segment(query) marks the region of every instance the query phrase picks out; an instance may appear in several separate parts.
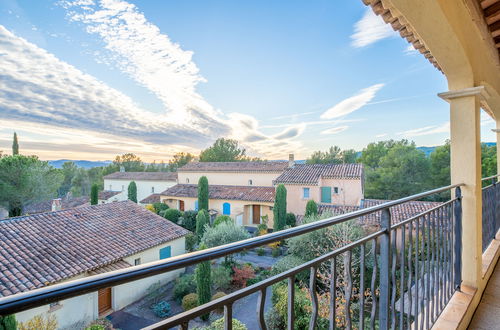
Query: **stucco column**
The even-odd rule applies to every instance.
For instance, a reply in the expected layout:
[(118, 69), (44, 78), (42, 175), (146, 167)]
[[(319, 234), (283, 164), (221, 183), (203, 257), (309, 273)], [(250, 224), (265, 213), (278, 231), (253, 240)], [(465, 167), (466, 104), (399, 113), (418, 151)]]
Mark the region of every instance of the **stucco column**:
[(462, 189), (462, 276), (463, 284), (474, 287), (478, 287), (482, 278), (481, 272), (482, 254), (482, 216), (481, 171), (480, 124), (480, 109), (479, 96), (484, 87), (475, 87), (438, 94), (439, 96), (450, 103), (451, 156), (451, 180), (452, 184), (464, 183), (465, 185)]
[(496, 139), (497, 157), (497, 174), (500, 174), (500, 118), (496, 120), (496, 129), (495, 131), (496, 135)]

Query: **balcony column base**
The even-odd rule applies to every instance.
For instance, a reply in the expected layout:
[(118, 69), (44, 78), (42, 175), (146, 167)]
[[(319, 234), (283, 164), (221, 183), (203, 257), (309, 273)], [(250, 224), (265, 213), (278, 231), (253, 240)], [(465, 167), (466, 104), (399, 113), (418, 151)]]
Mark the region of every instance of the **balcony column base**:
[(450, 103), (451, 170), (451, 184), (464, 183), (462, 194), (462, 284), (470, 287), (477, 288), (481, 285), (482, 277), (482, 204), (481, 181), (481, 156), (480, 133), (480, 97), (484, 90), (482, 86), (453, 91), (437, 94), (442, 98)]

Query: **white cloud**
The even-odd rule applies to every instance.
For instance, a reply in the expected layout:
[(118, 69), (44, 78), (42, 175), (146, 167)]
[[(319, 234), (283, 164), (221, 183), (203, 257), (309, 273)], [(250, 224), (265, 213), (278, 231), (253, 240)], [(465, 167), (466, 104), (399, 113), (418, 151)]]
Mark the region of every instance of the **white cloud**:
[(384, 137), (388, 135), (387, 133), (381, 133), (383, 134), (379, 134), (375, 135), (376, 138), (380, 138)]
[(364, 47), (374, 43), (380, 40), (397, 35), (393, 30), (390, 25), (385, 23), (382, 18), (374, 14), (372, 10), (368, 7), (365, 12), (363, 16), (359, 21), (355, 23), (354, 28), (354, 32), (351, 36), (351, 45), (356, 48)]
[(450, 130), (450, 123), (446, 122), (441, 125), (426, 126), (426, 127), (419, 128), (405, 131), (396, 133), (397, 135), (401, 135), (407, 137), (411, 137), (428, 135), (442, 133), (448, 133)]
[(341, 117), (353, 112), (361, 108), (371, 101), (375, 96), (376, 92), (384, 86), (384, 84), (377, 84), (361, 90), (359, 93), (342, 101), (329, 109), (323, 113), (320, 117), (323, 119), (331, 119)]
[(412, 43), (411, 45), (410, 43), (404, 51), (404, 54), (408, 55), (412, 55), (420, 53), (413, 47)]
[(495, 123), (494, 119), (487, 114), (486, 112), (482, 111), (481, 112), (481, 116), (480, 118), (482, 127), (483, 126), (493, 124)]
[(328, 129), (321, 131), (321, 134), (326, 135), (328, 135), (337, 134), (346, 130), (350, 127), (348, 126), (338, 126), (340, 127), (336, 127)]

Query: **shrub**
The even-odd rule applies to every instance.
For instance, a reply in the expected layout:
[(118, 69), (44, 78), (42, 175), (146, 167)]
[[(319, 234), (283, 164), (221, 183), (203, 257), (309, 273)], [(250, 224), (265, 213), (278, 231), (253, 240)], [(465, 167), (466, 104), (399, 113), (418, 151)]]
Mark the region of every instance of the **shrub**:
[[(274, 264), (271, 269), (271, 275), (276, 275), (303, 264), (304, 260), (294, 255), (287, 255)], [(304, 283), (307, 283), (309, 276), (309, 272), (306, 270), (302, 272), (295, 275), (296, 280), (300, 281)]]
[(272, 249), (272, 257), (276, 258), (280, 256), (281, 255), (281, 251), (279, 247), (276, 247)]
[(156, 213), (156, 211), (153, 205), (151, 204), (147, 204), (145, 207), (146, 209), (154, 213)]
[(230, 288), (231, 282), (232, 281), (231, 276), (231, 269), (221, 266), (217, 267), (212, 270), (212, 282), (215, 289), (217, 289), (226, 290)]
[(11, 314), (13, 315), (0, 316), (0, 329), (3, 330), (16, 330), (17, 326), (17, 322), (15, 316), (16, 315)]
[(296, 225), (296, 217), (294, 213), (287, 213), (286, 216), (286, 225), (291, 227), (295, 227)]
[(285, 227), (286, 223), (286, 204), (287, 192), (285, 187), (283, 184), (279, 184), (276, 189), (276, 195), (273, 209), (274, 221), (274, 231), (280, 231)]
[(274, 307), (272, 307), (265, 315), (265, 321), (268, 328), (269, 329), (273, 330), (280, 329), (286, 329), (287, 327), (287, 323), (283, 317), (278, 313)]
[(167, 219), (175, 223), (177, 223), (179, 218), (182, 214), (181, 211), (180, 211), (176, 209), (170, 208), (166, 210), (165, 211), (163, 216)]
[(137, 203), (137, 187), (135, 181), (132, 181), (128, 186), (128, 199), (136, 203)]
[(178, 223), (180, 225), (184, 228), (194, 233), (196, 230), (196, 217), (198, 213), (198, 212), (193, 210), (189, 210), (184, 212), (181, 218), (179, 218)]
[(241, 288), (246, 287), (247, 283), (247, 280), (255, 277), (255, 273), (254, 269), (250, 266), (249, 265), (245, 265), (241, 268), (235, 267), (233, 267), (233, 272), (234, 272), (232, 280), (233, 282), (236, 286)]
[(262, 247), (258, 247), (256, 251), (258, 256), (264, 256), (265, 254), (265, 249)]
[(199, 238), (203, 237), (203, 235), (206, 229), (206, 225), (210, 224), (209, 223), (209, 216), (207, 211), (203, 209), (201, 209), (198, 213), (196, 217), (196, 233)]
[(87, 330), (103, 330), (107, 329), (102, 325), (94, 324), (89, 326), (88, 326), (84, 329)]
[(152, 205), (154, 209), (157, 214), (160, 214), (161, 211), (164, 211), (168, 209), (170, 207), (164, 203), (158, 202), (155, 203), (152, 204)]
[(318, 210), (317, 203), (313, 200), (308, 200), (307, 205), (306, 203), (305, 217), (316, 216), (318, 215)]
[(112, 324), (111, 321), (110, 321), (105, 318), (100, 318), (102, 319), (98, 319), (90, 323), (85, 329), (86, 330), (110, 330), (114, 329)]
[[(225, 329), (224, 324), (224, 318), (220, 318), (212, 323), (211, 325), (202, 329), (204, 330), (223, 330)], [(232, 329), (235, 330), (247, 330), (247, 328), (242, 322), (238, 320), (233, 318), (232, 321)]]
[(173, 291), (173, 295), (174, 299), (180, 303), (185, 296), (191, 293), (195, 293), (196, 291), (196, 284), (194, 279), (194, 275), (190, 274), (186, 274), (176, 279), (176, 282)]
[(91, 199), (90, 204), (93, 205), (97, 205), (98, 203), (98, 196), (99, 186), (97, 184), (93, 184), (91, 188)]
[(154, 305), (153, 304), (152, 310), (154, 314), (158, 317), (163, 318), (168, 317), (171, 313), (171, 308), (170, 304), (165, 301), (162, 301), (158, 303)]
[[(219, 291), (220, 292), (217, 292), (212, 296), (211, 301), (214, 300), (221, 298), (227, 295), (223, 292)], [(222, 314), (223, 312), (223, 306), (219, 307), (220, 308), (215, 309), (215, 312)]]
[(226, 215), (220, 215), (218, 216), (217, 216), (214, 222), (214, 227), (218, 226), (220, 224), (226, 222), (233, 222), (232, 218), (230, 216)]
[(185, 236), (185, 247), (186, 251), (190, 252), (194, 251), (196, 245), (198, 240), (196, 235), (194, 234), (189, 234)]
[(39, 329), (48, 330), (56, 330), (58, 327), (58, 322), (56, 317), (52, 314), (53, 315), (49, 315), (45, 318), (41, 315), (37, 315), (25, 322), (22, 322), (18, 324), (18, 330), (41, 330)]
[(159, 281), (154, 283), (147, 288), (145, 297), (145, 301), (148, 305), (148, 307), (153, 305), (159, 302), (160, 301), (162, 296), (165, 291), (165, 286), (160, 283), (162, 282)]
[(183, 297), (182, 302), (182, 306), (185, 311), (187, 311), (198, 306), (198, 295), (195, 293), (191, 293)]
[(243, 227), (239, 226), (232, 222), (225, 222), (220, 224), (216, 227), (209, 227), (205, 232), (202, 238), (202, 242), (209, 248), (230, 243), (241, 240), (249, 238), (250, 236), (249, 234)]
[(268, 232), (268, 228), (267, 224), (263, 223), (262, 223), (257, 226), (257, 230), (259, 233), (259, 235), (262, 235), (267, 233)]

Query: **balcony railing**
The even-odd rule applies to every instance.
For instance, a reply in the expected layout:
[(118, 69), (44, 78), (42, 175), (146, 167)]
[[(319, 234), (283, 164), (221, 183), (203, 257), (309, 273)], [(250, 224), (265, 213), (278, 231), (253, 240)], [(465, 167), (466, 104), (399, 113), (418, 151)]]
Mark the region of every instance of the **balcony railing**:
[(482, 250), (484, 252), (494, 238), (500, 227), (500, 203), (497, 202), (500, 197), (500, 185), (498, 181), (499, 175), (492, 176), (482, 179), (483, 185), (486, 183), (491, 182), (491, 184), (482, 188)]
[[(460, 284), (461, 280), (461, 202), (460, 185), (452, 185), (368, 208), (229, 244), (150, 263), (46, 287), (0, 299), (0, 315), (8, 315), (69, 298), (96, 291), (100, 289), (125, 283), (193, 265), (203, 261), (216, 259), (271, 243), (280, 241), (363, 217), (380, 211), (380, 226), (373, 232), (360, 239), (289, 270), (185, 312), (175, 315), (146, 328), (149, 329), (168, 329), (177, 326), (187, 330), (190, 320), (223, 307), (225, 329), (232, 329), (232, 308), (235, 301), (254, 293), (260, 293), (255, 310), (261, 329), (267, 329), (264, 316), (267, 287), (282, 281), (288, 282), (288, 298), (287, 319), (288, 329), (294, 329), (295, 280), (298, 273), (309, 271), (308, 289), (311, 299), (312, 307), (309, 329), (317, 328), (319, 318), (328, 320), (330, 329), (335, 329), (340, 321), (343, 327), (372, 328), (430, 328)], [(416, 200), (455, 189), (455, 197), (427, 211), (392, 225), (390, 207)], [(327, 316), (320, 312), (319, 292), (329, 294)], [(326, 270), (329, 275), (326, 279), (318, 280), (320, 274)]]

